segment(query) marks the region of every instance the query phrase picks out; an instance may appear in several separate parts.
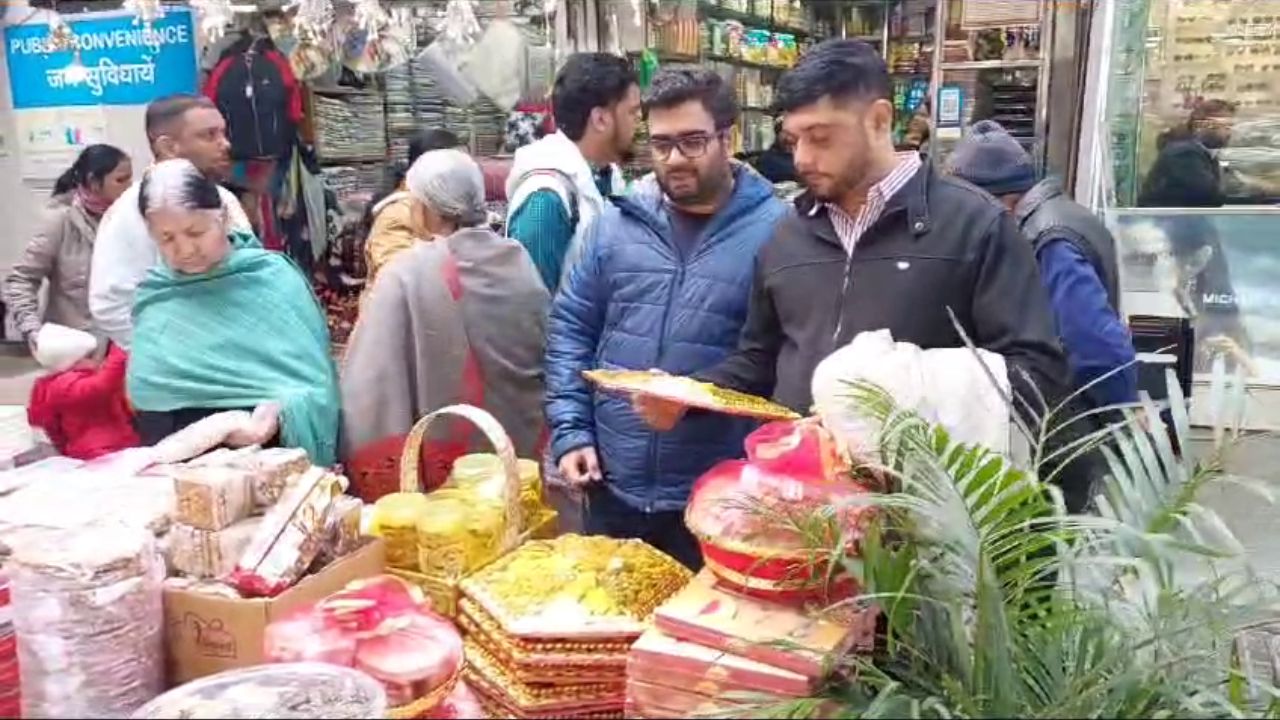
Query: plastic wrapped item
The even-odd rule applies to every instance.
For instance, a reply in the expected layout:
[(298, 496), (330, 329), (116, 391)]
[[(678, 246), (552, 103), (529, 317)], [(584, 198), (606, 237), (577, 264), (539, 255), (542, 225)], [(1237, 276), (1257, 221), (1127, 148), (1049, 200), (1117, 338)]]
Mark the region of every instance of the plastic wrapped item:
[(245, 469), (251, 473), (251, 497), (254, 508), (266, 508), (276, 503), (283, 495), (292, 480), (309, 469), (312, 465), (305, 451), (297, 448), (271, 448), (232, 458), (230, 464)]
[(822, 558), (814, 556), (813, 547), (832, 548), (844, 541), (846, 552), (855, 550), (862, 516), (867, 508), (856, 501), (866, 490), (839, 472), (833, 441), (821, 425), (813, 421), (770, 423), (753, 432), (746, 440), (748, 461), (722, 461), (696, 481), (686, 512), (686, 525), (700, 541), (706, 565), (722, 579), (746, 592), (770, 598), (803, 600), (812, 598), (839, 599), (855, 592), (857, 580), (844, 573), (831, 576)]
[(477, 43), (470, 49), (460, 69), (463, 74), (501, 110), (510, 111), (519, 100), (524, 83), (526, 70), (525, 53), (525, 42), (521, 33), (510, 21), (495, 19), (490, 22)]
[(417, 526), (418, 555), (421, 572), (432, 577), (455, 581), (477, 569), (497, 556), (504, 528), (503, 508), (496, 502), (479, 497), (466, 501), (460, 496), (450, 496), (443, 490), (429, 496)]
[(342, 495), (336, 499), (326, 521), (324, 534), (325, 538), (316, 561), (318, 566), (323, 567), (359, 548), (361, 537), (360, 529), (361, 515), (364, 507), (361, 499), (346, 495)]
[(506, 634), (527, 639), (565, 638), (575, 640), (638, 637), (650, 612), (691, 579), (690, 573), (676, 561), (640, 541), (593, 536), (564, 535), (553, 540), (529, 542), (462, 581), (462, 592), (500, 624)]
[(691, 689), (702, 695), (717, 697), (732, 693), (766, 693), (777, 696), (780, 701), (787, 697), (807, 697), (818, 691), (820, 680), (724, 651), (673, 638), (652, 627), (630, 649), (627, 668), (628, 680), (661, 687)]
[(23, 718), (99, 717), (126, 717), (163, 690), (164, 676), (162, 589), (164, 568), (150, 534), (136, 527), (114, 526), (49, 532), (28, 538), (16, 548), (9, 570), (22, 690)]
[(402, 492), (385, 495), (374, 504), (370, 534), (381, 537), (385, 540), (387, 565), (396, 568), (416, 571), (419, 567), (417, 527), (418, 520), (425, 511), (427, 502), (425, 494), (415, 492)]
[(174, 525), (165, 537), (166, 549), (165, 556), (171, 569), (194, 578), (205, 579), (223, 577), (233, 570), (236, 563), (255, 536), (262, 521), (261, 517), (247, 518), (220, 530), (210, 531), (179, 524)]
[(179, 523), (203, 530), (213, 531), (220, 530), (248, 516), (252, 507), (251, 501), (250, 476), (246, 471), (234, 468), (200, 466), (196, 467), (179, 467), (174, 470), (174, 488), (177, 500), (176, 519)]
[(266, 665), (228, 671), (197, 680), (169, 691), (138, 710), (132, 717), (138, 720), (169, 718), (218, 718), (226, 720), (258, 720), (328, 718), (332, 720), (371, 720), (386, 717), (386, 695), (379, 684), (363, 674), (350, 669), (321, 663), (293, 663)]
[(466, 682), (459, 682), (455, 687), (452, 693), (437, 707), (421, 716), (426, 720), (482, 720), (487, 717), (479, 701), (474, 692)]
[(269, 625), (265, 634), (265, 656), (276, 661), (320, 660), (352, 666), (379, 681), (387, 692), (391, 717), (415, 717), (440, 705), (453, 690), (461, 673), (464, 658), (461, 637), (450, 622), (426, 609), (421, 591), (390, 575), (352, 583), (345, 589), (281, 621)]
[(203, 454), (223, 443), (231, 434), (253, 424), (252, 415), (245, 411), (227, 411), (208, 416), (165, 438), (154, 447), (156, 462), (161, 464), (182, 462)]
[(345, 488), (345, 480), (320, 468), (311, 468), (267, 514), (258, 532), (231, 574), (230, 581), (247, 597), (274, 597), (293, 585), (317, 557), (324, 538), (325, 523), (335, 501)]

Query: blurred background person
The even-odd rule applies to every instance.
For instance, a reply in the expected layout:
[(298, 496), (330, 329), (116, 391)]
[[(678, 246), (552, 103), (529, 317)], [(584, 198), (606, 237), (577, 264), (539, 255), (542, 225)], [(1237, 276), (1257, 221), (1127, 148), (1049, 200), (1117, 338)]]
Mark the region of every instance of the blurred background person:
[[(132, 182), (132, 165), (129, 157), (120, 149), (106, 144), (95, 144), (85, 148), (55, 184), (53, 195), (37, 232), (28, 244), (3, 285), (3, 301), (13, 315), (17, 328), (29, 345), (33, 345), (36, 334), (45, 321), (84, 331), (93, 331), (88, 297), (92, 257), (97, 229), (104, 214), (114, 201), (122, 195)], [(40, 290), (47, 280), (49, 288), (45, 309), (41, 313)]]

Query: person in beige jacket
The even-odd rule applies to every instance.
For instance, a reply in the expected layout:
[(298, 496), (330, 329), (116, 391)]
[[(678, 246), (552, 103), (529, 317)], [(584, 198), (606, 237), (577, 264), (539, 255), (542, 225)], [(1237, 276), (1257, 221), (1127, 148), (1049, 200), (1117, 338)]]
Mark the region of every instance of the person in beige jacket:
[[(413, 246), (416, 237), (410, 221), (411, 195), (404, 187), (403, 171), (392, 188), (371, 202), (365, 220), (369, 230), (365, 245), (367, 269), (366, 288), (362, 302), (367, 298), (379, 272), (399, 253)], [(428, 151), (458, 148), (461, 144), (457, 136), (446, 130), (435, 129), (417, 132), (410, 140), (408, 162), (410, 166), (421, 156)]]
[[(88, 303), (89, 278), (95, 235), (103, 214), (131, 184), (132, 168), (130, 157), (118, 148), (103, 143), (85, 147), (73, 164), (56, 182), (52, 198), (45, 210), (38, 229), (2, 286), (3, 302), (13, 314), (18, 330), (34, 350), (34, 339), (43, 324), (48, 322), (86, 331), (94, 331)], [(46, 280), (49, 285), (46, 306), (41, 313), (40, 291)]]

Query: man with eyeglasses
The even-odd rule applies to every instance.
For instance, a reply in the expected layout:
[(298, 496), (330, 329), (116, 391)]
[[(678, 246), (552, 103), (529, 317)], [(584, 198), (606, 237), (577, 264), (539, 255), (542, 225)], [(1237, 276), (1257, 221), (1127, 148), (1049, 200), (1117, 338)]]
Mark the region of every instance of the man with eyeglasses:
[(683, 524), (683, 513), (693, 481), (718, 461), (739, 456), (751, 422), (710, 413), (689, 418), (672, 432), (660, 435), (650, 430), (633, 411), (627, 398), (593, 392), (581, 372), (593, 369), (659, 369), (684, 376), (714, 366), (732, 352), (747, 314), (753, 262), (785, 210), (767, 181), (746, 166), (731, 162), (729, 133), (738, 112), (732, 88), (715, 73), (702, 70), (663, 71), (653, 82), (646, 104), (654, 174), (602, 216), (589, 235), (583, 256), (562, 285), (551, 312), (547, 353), (547, 417), (552, 433), (552, 452), (565, 478), (586, 493), (586, 532), (643, 539), (693, 568), (703, 564), (697, 543)]
[[(719, 385), (767, 396), (802, 413), (812, 408), (811, 382), (818, 363), (862, 332), (888, 328), (895, 339), (927, 349), (963, 347), (964, 341), (956, 323), (977, 346), (1003, 356), (1009, 365), (1009, 381), (1021, 397), (1060, 400), (1066, 392), (1067, 368), (1029, 242), (1022, 239), (1014, 220), (996, 200), (968, 183), (940, 175), (915, 152), (894, 152), (892, 85), (881, 54), (864, 42), (831, 39), (814, 47), (778, 83), (774, 100), (784, 113), (783, 132), (793, 149), (797, 173), (807, 190), (757, 257), (750, 313), (737, 351), (725, 362), (696, 376)], [(638, 398), (636, 408), (652, 427), (677, 429), (697, 416), (675, 403)], [(1062, 481), (1068, 507), (1079, 509), (1091, 498), (1089, 473), (1073, 474)]]

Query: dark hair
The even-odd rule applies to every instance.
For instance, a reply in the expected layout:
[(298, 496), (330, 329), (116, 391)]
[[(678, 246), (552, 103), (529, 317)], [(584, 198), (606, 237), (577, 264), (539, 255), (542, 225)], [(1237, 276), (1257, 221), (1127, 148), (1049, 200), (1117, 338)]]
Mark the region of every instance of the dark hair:
[(783, 112), (792, 111), (818, 102), (825, 97), (841, 100), (849, 99), (868, 100), (892, 99), (892, 87), (886, 64), (880, 54), (869, 44), (857, 40), (835, 39), (819, 43), (802, 56), (798, 64), (791, 70), (783, 74), (776, 87), (775, 106)]
[(145, 130), (149, 141), (153, 142), (168, 130), (189, 111), (196, 108), (204, 108), (217, 109), (216, 105), (208, 98), (204, 96), (184, 93), (179, 93), (154, 100), (147, 105), (144, 118)]
[(638, 86), (638, 78), (626, 59), (606, 53), (578, 53), (571, 55), (556, 77), (552, 94), (552, 108), (557, 129), (576, 142), (584, 137), (592, 109), (612, 106), (624, 98), (632, 86)]
[(93, 182), (100, 182), (123, 162), (129, 159), (125, 152), (113, 146), (105, 144), (95, 144), (86, 147), (68, 169), (57, 179), (53, 191), (53, 196), (63, 195), (81, 187), (86, 187)]
[(646, 112), (655, 109), (668, 109), (692, 101), (698, 101), (712, 117), (716, 130), (722, 130), (733, 125), (737, 117), (739, 110), (733, 89), (716, 72), (700, 69), (663, 70), (654, 79), (649, 89), (645, 103)]
[(1189, 116), (1189, 125), (1210, 118), (1228, 116), (1234, 116), (1236, 111), (1236, 104), (1220, 99), (1197, 100)]
[(138, 206), (140, 214), (144, 216), (154, 207), (152, 195), (154, 182), (163, 182), (167, 186), (159, 192), (176, 189), (179, 207), (191, 210), (215, 210), (223, 208), (223, 202), (216, 183), (198, 170), (191, 162), (184, 159), (176, 159), (159, 162), (144, 173), (138, 196)]
[(416, 131), (411, 137), (408, 148), (407, 164), (395, 167), (390, 173), (384, 186), (369, 202), (361, 219), (364, 237), (372, 229), (374, 208), (387, 197), (397, 191), (403, 182), (409, 167), (423, 154), (434, 150), (453, 149), (460, 147), (462, 143), (458, 136), (449, 130), (434, 128)]

